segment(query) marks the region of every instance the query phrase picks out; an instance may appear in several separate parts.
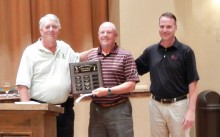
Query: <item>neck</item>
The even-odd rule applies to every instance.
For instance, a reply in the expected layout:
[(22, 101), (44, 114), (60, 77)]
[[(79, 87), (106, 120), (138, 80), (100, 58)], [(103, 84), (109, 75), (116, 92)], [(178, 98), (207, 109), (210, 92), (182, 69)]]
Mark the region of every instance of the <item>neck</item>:
[(102, 49), (102, 53), (105, 55), (108, 55), (110, 52), (110, 50), (108, 49)]
[(56, 41), (50, 41), (42, 40), (42, 43), (45, 48), (49, 50), (53, 53), (55, 53), (56, 49), (56, 45), (57, 45)]
[(111, 46), (102, 46), (102, 53), (105, 55), (109, 54), (114, 47), (115, 45)]
[(164, 48), (168, 48), (172, 46), (175, 41), (175, 38), (168, 40), (163, 40), (160, 42), (160, 46), (161, 44)]

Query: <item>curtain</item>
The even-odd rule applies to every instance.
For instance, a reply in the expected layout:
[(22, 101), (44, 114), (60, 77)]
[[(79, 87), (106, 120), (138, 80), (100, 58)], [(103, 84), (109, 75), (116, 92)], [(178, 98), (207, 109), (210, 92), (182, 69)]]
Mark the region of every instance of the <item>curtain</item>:
[(32, 43), (34, 43), (40, 36), (38, 23), (40, 18), (46, 14), (52, 13), (58, 16), (60, 20), (61, 24), (61, 31), (59, 39), (64, 41), (71, 45), (74, 51), (79, 52), (89, 49), (93, 47), (97, 47), (99, 44), (97, 36), (98, 28), (101, 23), (108, 20), (108, 0), (0, 0), (0, 63), (1, 67), (0, 72), (0, 81), (4, 79), (9, 79), (14, 85), (16, 77), (18, 68), (20, 62), (21, 56), (25, 48)]

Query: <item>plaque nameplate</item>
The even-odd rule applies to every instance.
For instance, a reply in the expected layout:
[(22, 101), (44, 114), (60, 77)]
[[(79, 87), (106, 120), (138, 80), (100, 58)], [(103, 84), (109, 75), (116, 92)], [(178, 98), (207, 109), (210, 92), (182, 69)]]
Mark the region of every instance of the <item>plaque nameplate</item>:
[(70, 69), (71, 85), (72, 93), (75, 94), (81, 94), (90, 93), (95, 89), (99, 87), (102, 87), (103, 85), (101, 70), (101, 65), (100, 61), (85, 61), (87, 62), (71, 63), (70, 64)]

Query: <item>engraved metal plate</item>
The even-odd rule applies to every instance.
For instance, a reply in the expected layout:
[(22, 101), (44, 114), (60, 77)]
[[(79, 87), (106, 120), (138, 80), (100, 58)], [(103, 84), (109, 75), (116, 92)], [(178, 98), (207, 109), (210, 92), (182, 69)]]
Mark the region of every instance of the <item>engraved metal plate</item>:
[(72, 93), (75, 94), (81, 94), (90, 93), (95, 89), (99, 87), (102, 87), (103, 85), (102, 77), (101, 72), (101, 68), (100, 61), (86, 61), (88, 62), (70, 63), (70, 69), (71, 83)]

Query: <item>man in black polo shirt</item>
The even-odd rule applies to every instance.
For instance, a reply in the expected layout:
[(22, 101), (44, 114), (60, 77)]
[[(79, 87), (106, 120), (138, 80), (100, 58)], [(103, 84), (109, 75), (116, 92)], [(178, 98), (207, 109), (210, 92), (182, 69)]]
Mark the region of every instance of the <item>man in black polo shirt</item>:
[(176, 21), (176, 17), (172, 13), (166, 12), (160, 16), (159, 21), (159, 33), (161, 37), (161, 41), (158, 43), (146, 48), (142, 55), (141, 55), (135, 60), (137, 68), (139, 75), (142, 75), (146, 73), (150, 72), (150, 77), (151, 83), (150, 90), (152, 94), (152, 99), (150, 102), (150, 111), (151, 133), (151, 137), (169, 137), (170, 135), (173, 137), (189, 137), (189, 130), (193, 123), (195, 119), (195, 110), (197, 95), (197, 82), (199, 78), (197, 71), (195, 57), (193, 50), (188, 46), (180, 42), (176, 39), (175, 34), (177, 28)]

